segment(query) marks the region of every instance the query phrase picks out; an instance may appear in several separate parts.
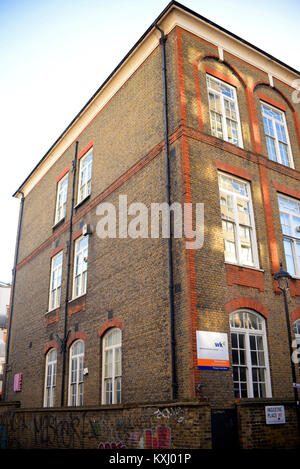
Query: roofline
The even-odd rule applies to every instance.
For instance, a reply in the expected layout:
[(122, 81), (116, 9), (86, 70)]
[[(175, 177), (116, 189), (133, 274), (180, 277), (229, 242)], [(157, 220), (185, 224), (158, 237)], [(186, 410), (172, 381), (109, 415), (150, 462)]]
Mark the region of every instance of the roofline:
[(281, 66), (300, 76), (300, 72), (293, 68), (259, 48), (222, 27), (185, 6), (174, 0), (172, 0), (160, 14), (119, 63), (98, 89), (96, 91), (65, 129), (29, 174), (12, 196), (15, 197), (21, 190), (24, 185), (39, 166), (46, 158), (53, 149), (89, 105), (103, 88), (109, 81), (128, 58), (151, 31), (155, 26), (165, 15), (172, 7), (176, 7), (197, 18), (217, 29), (253, 49), (259, 53), (267, 57)]
[(9, 288), (11, 287), (11, 284), (0, 281), (0, 287)]

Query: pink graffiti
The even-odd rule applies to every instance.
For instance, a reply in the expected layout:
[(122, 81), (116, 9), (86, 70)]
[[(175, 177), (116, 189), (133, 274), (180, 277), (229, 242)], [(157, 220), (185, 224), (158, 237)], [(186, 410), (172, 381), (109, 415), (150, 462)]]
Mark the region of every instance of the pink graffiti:
[(148, 429), (144, 430), (144, 449), (167, 449), (171, 448), (171, 429), (166, 426), (155, 426), (154, 435), (152, 429)]
[(129, 435), (128, 439), (128, 443), (138, 443), (140, 438), (140, 432), (131, 432)]
[(126, 449), (126, 445), (122, 442), (108, 442), (104, 443), (102, 442), (98, 444), (98, 449)]

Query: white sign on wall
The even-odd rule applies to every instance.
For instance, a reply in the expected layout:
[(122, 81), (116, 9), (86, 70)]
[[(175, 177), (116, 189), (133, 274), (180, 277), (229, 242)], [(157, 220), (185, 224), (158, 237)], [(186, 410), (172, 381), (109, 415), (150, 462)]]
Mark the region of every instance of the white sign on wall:
[(284, 406), (267, 406), (265, 407), (266, 419), (266, 424), (282, 424), (286, 423), (285, 418), (285, 411)]
[(225, 333), (202, 331), (196, 331), (197, 347), (197, 359), (198, 369), (228, 370), (229, 368), (228, 341), (227, 334)]

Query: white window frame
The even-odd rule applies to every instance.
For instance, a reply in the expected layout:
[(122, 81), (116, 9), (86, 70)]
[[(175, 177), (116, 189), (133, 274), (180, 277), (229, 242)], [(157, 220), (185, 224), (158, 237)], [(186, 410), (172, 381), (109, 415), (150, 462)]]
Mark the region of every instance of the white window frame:
[[(230, 85), (226, 82), (219, 79), (211, 75), (207, 74), (206, 76), (208, 95), (209, 110), (211, 129), (212, 131), (212, 123), (211, 110), (217, 114), (221, 117), (222, 125), (222, 137), (215, 136), (229, 142), (230, 143), (239, 147), (243, 148), (243, 143), (241, 126), (239, 112), (238, 102), (236, 88)], [(237, 125), (237, 143), (231, 142), (228, 135), (228, 131), (226, 119), (226, 113), (224, 100), (226, 99), (229, 101), (234, 103), (236, 115), (236, 119), (230, 118), (230, 119), (235, 121)], [(209, 80), (212, 80), (223, 86), (227, 87), (232, 93), (233, 97), (226, 96), (222, 93), (210, 87)], [(209, 93), (213, 93), (219, 96), (221, 107), (221, 114), (214, 109), (211, 109), (209, 95)]]
[(67, 201), (68, 187), (68, 174), (67, 174), (58, 182), (57, 187), (56, 207), (55, 216), (55, 224), (56, 224), (60, 221), (65, 218), (66, 214)]
[[(299, 251), (300, 249), (300, 233), (298, 238), (292, 235), (288, 235), (283, 233), (283, 229), (282, 228), (283, 243), (286, 238), (291, 244), (291, 248), (294, 266), (295, 272), (288, 272), (294, 277), (300, 278), (300, 260), (297, 254), (297, 245), (299, 245)], [(289, 226), (292, 231), (293, 229), (293, 224), (292, 217), (296, 215), (291, 212), (287, 210), (282, 209), (279, 204), (279, 198), (287, 199), (292, 201), (298, 204), (299, 210), (299, 219), (300, 217), (300, 202), (298, 199), (281, 194), (278, 193), (278, 202), (279, 212), (289, 217)], [(286, 258), (286, 252), (284, 247), (285, 256)], [(281, 225), (282, 227), (282, 222)], [(300, 227), (300, 222), (299, 225)], [(287, 260), (286, 263), (287, 265)], [(288, 270), (288, 265), (287, 268)]]
[[(73, 298), (76, 298), (85, 294), (87, 289), (87, 272), (88, 264), (87, 260), (88, 256), (88, 249), (89, 237), (87, 234), (86, 236), (82, 236), (75, 241), (74, 254), (73, 280)], [(80, 248), (80, 242), (84, 240), (86, 241), (86, 246)], [(79, 279), (79, 291), (77, 291), (77, 279)], [(79, 264), (77, 259), (81, 259), (81, 263)], [(79, 270), (77, 273), (77, 266)]]
[[(218, 172), (218, 179), (220, 198), (220, 205), (221, 203), (222, 194), (233, 196), (234, 204), (234, 221), (228, 220), (222, 216), (222, 207), (221, 210), (221, 218), (222, 222), (228, 222), (233, 224), (235, 244), (236, 262), (232, 260), (226, 260), (225, 253), (226, 255), (225, 246), (224, 247), (224, 254), (225, 262), (246, 267), (259, 269), (259, 259), (258, 254), (256, 232), (254, 215), (251, 192), (251, 186), (249, 182), (234, 175), (228, 173)], [(238, 205), (236, 200), (237, 196), (248, 201), (250, 225), (246, 227), (250, 229), (250, 241), (253, 259), (253, 263), (246, 264), (242, 262), (242, 254), (239, 225), (240, 226), (238, 215)], [(225, 177), (233, 179), (240, 183), (245, 184), (247, 192), (247, 197), (240, 194), (238, 195), (235, 193), (223, 188), (220, 181), (221, 177)], [(226, 243), (223, 234), (224, 244)]]
[(55, 400), (56, 380), (57, 358), (57, 351), (55, 348), (51, 348), (47, 353), (46, 358), (45, 372), (44, 395), (44, 407), (55, 407)]
[[(231, 347), (233, 353), (232, 340), (232, 334), (239, 334), (244, 336), (245, 344), (245, 366), (233, 364), (233, 354), (232, 357), (232, 368), (237, 367), (237, 368), (242, 367), (246, 369), (247, 398), (270, 398), (272, 396), (269, 361), (265, 319), (254, 311), (246, 308), (243, 308), (230, 313), (230, 327)], [(262, 337), (264, 358), (265, 364), (260, 366), (252, 363), (250, 344), (250, 335), (256, 337)], [(252, 370), (255, 368), (264, 369), (265, 381), (265, 387), (266, 395), (254, 396), (253, 385)], [(233, 327), (234, 315), (244, 313), (247, 319), (247, 313), (255, 316), (258, 322), (261, 326), (261, 329), (256, 329), (249, 327)], [(239, 398), (241, 395), (235, 397)], [(233, 381), (234, 379), (234, 373), (233, 375)]]
[[(78, 189), (77, 204), (78, 204), (90, 195), (91, 191), (92, 168), (93, 160), (93, 147), (80, 159), (79, 168), (79, 174)], [(91, 157), (90, 161), (87, 161), (89, 157)], [(90, 177), (88, 176), (90, 171)]]
[[(270, 120), (272, 124), (273, 136), (266, 134), (265, 125), (264, 126), (264, 130), (267, 148), (268, 154), (269, 159), (270, 159), (288, 167), (294, 168), (294, 164), (290, 142), (286, 120), (285, 112), (263, 101), (260, 101), (261, 107), (262, 119), (266, 118)], [(275, 124), (277, 122), (284, 126), (285, 135), (287, 142), (282, 142), (287, 144), (287, 153), (289, 165), (286, 165), (282, 160), (279, 144), (280, 141)], [(267, 141), (267, 137), (273, 139), (275, 148), (276, 160), (273, 159), (269, 152)], [(281, 115), (282, 117), (282, 122), (278, 120), (274, 117), (264, 114), (263, 106)]]
[[(68, 406), (83, 406), (84, 378), (84, 365), (85, 345), (83, 340), (76, 340), (71, 346), (69, 352), (69, 385), (68, 402)], [(76, 351), (80, 344), (82, 350)]]
[(294, 322), (293, 327), (294, 325), (294, 332), (296, 344), (297, 352), (297, 356), (298, 362), (294, 364), (298, 364), (299, 370), (300, 368), (300, 319), (298, 319)]
[[(122, 331), (117, 328), (112, 328), (103, 336), (102, 359), (102, 404), (106, 405), (113, 404), (117, 404), (121, 403), (122, 395)], [(107, 345), (108, 338), (114, 334), (118, 334), (120, 339), (118, 343), (114, 343), (111, 345)], [(111, 353), (111, 373), (106, 373), (107, 368), (106, 363), (107, 357), (107, 353)], [(116, 360), (117, 350), (119, 357), (119, 373), (116, 372)], [(110, 391), (108, 391), (107, 386), (110, 381)], [(117, 397), (119, 392), (119, 398)]]
[[(62, 275), (63, 257), (63, 251), (60, 251), (59, 253), (52, 257), (51, 262), (50, 284), (49, 293), (49, 303), (48, 312), (58, 308), (60, 306), (61, 296)], [(55, 262), (60, 258), (62, 259), (59, 264), (55, 266)], [(53, 298), (55, 295), (55, 302), (53, 305)]]

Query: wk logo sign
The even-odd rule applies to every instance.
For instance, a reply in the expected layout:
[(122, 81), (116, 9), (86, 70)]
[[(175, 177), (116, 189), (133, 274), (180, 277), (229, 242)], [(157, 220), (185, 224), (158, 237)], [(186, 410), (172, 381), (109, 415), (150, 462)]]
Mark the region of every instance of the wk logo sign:
[(215, 343), (215, 347), (218, 347), (223, 348), (225, 346), (225, 342), (217, 342), (219, 343)]
[(218, 332), (208, 331), (196, 331), (197, 353), (197, 361), (198, 369), (223, 370), (228, 370), (230, 366), (229, 360), (228, 347), (228, 341), (227, 334)]

